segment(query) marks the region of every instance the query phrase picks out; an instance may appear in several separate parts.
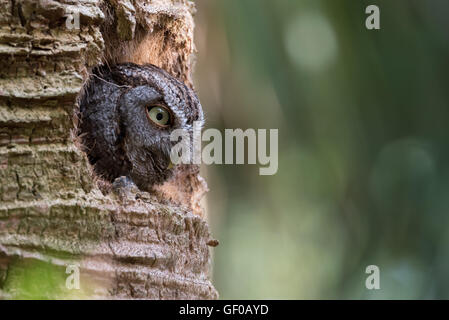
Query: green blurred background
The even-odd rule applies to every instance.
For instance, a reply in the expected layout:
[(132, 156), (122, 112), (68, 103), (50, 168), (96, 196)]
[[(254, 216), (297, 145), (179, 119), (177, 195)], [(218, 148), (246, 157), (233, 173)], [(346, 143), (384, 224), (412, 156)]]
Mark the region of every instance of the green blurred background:
[[(396, 0), (392, 1), (330, 0), (196, 0), (196, 43), (198, 51), (194, 81), (207, 116), (207, 128), (279, 128), (279, 170), (275, 176), (260, 176), (257, 165), (213, 165), (202, 168), (210, 188), (207, 199), (207, 206), (214, 236), (220, 240), (220, 245), (214, 250), (214, 282), (223, 299), (264, 298), (306, 299), (313, 298), (362, 299), (449, 298), (449, 120), (449, 0)], [(381, 11), (381, 30), (367, 30), (365, 8), (370, 4), (377, 4)], [(380, 290), (367, 290), (365, 268), (372, 263), (380, 268)]]

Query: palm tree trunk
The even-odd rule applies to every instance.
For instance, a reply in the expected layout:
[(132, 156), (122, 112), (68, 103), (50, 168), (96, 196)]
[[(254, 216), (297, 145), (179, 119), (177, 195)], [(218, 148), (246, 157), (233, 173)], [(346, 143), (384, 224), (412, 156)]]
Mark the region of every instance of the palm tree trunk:
[(190, 59), (193, 52), (193, 5), (191, 1), (159, 0), (115, 0), (103, 1), (81, 0), (0, 0), (0, 294), (0, 298), (74, 298), (215, 299), (218, 295), (209, 279), (210, 258), (208, 245), (210, 238), (208, 225), (200, 215), (198, 201), (205, 188), (196, 166), (179, 170), (176, 183), (160, 190), (170, 201), (150, 195), (125, 199), (103, 192), (75, 138), (77, 98), (92, 67), (98, 64), (128, 61), (156, 64), (190, 85)]

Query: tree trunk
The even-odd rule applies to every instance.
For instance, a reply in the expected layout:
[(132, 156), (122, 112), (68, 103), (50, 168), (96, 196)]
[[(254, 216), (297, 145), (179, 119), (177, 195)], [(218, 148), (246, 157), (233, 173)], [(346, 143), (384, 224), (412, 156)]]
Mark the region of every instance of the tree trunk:
[[(84, 0), (0, 0), (0, 163), (0, 298), (83, 298), (214, 299), (218, 296), (209, 279), (210, 256), (208, 246), (210, 242), (208, 225), (201, 216), (198, 202), (206, 188), (197, 167), (181, 167), (173, 179), (159, 189), (163, 197), (145, 193), (123, 198), (100, 190), (101, 180), (95, 177), (75, 137), (77, 99), (92, 67), (101, 63), (131, 62), (156, 64), (190, 85), (191, 57), (193, 50), (193, 3), (187, 0), (112, 0), (106, 1)], [(77, 275), (80, 279), (78, 290)]]

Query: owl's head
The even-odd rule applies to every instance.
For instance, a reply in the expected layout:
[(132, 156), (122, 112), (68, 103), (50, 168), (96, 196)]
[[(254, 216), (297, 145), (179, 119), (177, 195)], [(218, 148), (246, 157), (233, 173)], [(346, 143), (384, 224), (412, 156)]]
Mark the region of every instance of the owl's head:
[(81, 118), (80, 133), (90, 161), (97, 174), (110, 181), (120, 176), (128, 176), (141, 190), (148, 190), (152, 185), (165, 181), (172, 173), (170, 157), (171, 149), (176, 142), (170, 141), (170, 136), (174, 129), (184, 129), (189, 135), (193, 135), (193, 125), (194, 121), (204, 122), (203, 112), (199, 101), (195, 93), (183, 83), (173, 77), (163, 70), (153, 65), (139, 65), (128, 63), (109, 67), (101, 67), (93, 71), (93, 75), (80, 102), (80, 110)]

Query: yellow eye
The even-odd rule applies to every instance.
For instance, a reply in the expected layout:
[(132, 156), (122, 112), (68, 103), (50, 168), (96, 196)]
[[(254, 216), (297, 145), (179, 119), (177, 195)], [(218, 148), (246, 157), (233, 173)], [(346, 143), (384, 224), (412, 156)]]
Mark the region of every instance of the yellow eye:
[(159, 106), (151, 106), (147, 108), (147, 113), (150, 120), (157, 125), (161, 127), (166, 127), (171, 124), (170, 123), (171, 118), (170, 113), (165, 107)]

